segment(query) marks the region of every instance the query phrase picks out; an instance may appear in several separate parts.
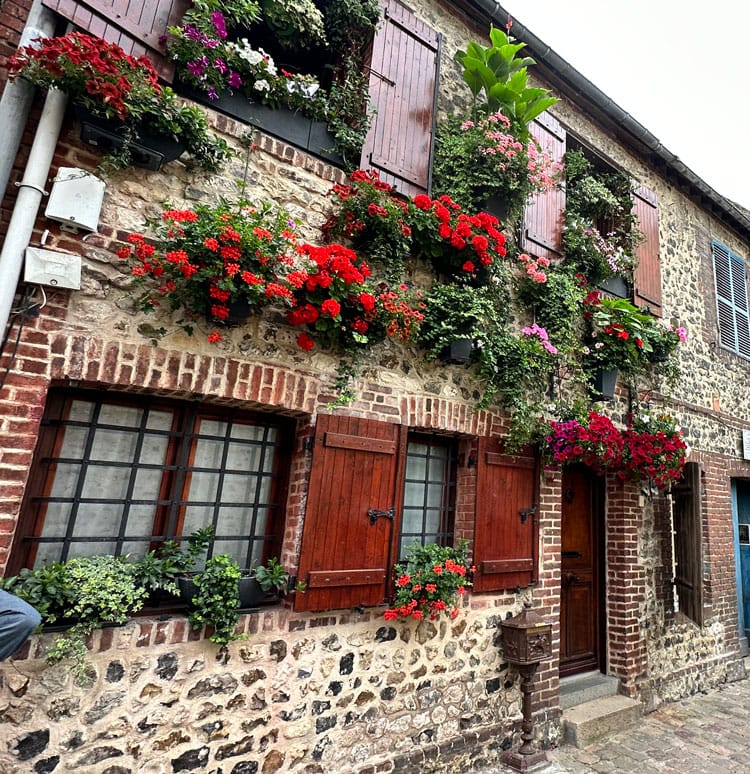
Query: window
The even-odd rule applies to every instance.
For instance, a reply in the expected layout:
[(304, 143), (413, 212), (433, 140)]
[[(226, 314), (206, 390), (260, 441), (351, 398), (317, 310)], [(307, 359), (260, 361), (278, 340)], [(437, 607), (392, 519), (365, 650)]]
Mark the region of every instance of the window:
[[(491, 591), (527, 586), (537, 577), (538, 529), (536, 514), (538, 475), (537, 460), (532, 456), (506, 455), (498, 438), (480, 438), (479, 454), (458, 471), (457, 455), (458, 439), (417, 433), (401, 425), (356, 417), (320, 414), (317, 421), (297, 578), (307, 584), (306, 593), (295, 597), (295, 610), (323, 610), (372, 606), (384, 603), (391, 590), (392, 568), (409, 544), (434, 542), (454, 546), (457, 503), (461, 503), (460, 533), (471, 540), (477, 572), (474, 581), (474, 591)], [(475, 509), (474, 535), (468, 517), (471, 509)], [(457, 493), (457, 481), (461, 481), (462, 491)]]
[(285, 427), (264, 417), (193, 403), (116, 398), (106, 394), (52, 391), (43, 423), (28, 497), (24, 507), (20, 564), (31, 566), (93, 554), (142, 555), (160, 539), (186, 535), (201, 527), (212, 525), (216, 535), (209, 554), (228, 553), (244, 567), (262, 561), (278, 550), (279, 522), (284, 490), (280, 474), (286, 451)]
[(674, 580), (678, 605), (678, 609), (701, 627), (704, 621), (703, 564), (702, 539), (702, 501), (703, 491), (701, 466), (697, 463), (687, 463), (679, 483), (672, 488), (673, 502), (673, 527), (675, 575)]
[(434, 543), (445, 546), (453, 544), (453, 530), (455, 503), (455, 452), (453, 444), (446, 440), (414, 437), (410, 439), (407, 446), (402, 517), (398, 556), (403, 559), (408, 545)]
[(748, 308), (747, 278), (745, 262), (723, 245), (714, 241), (712, 247), (720, 345), (750, 359), (750, 318)]

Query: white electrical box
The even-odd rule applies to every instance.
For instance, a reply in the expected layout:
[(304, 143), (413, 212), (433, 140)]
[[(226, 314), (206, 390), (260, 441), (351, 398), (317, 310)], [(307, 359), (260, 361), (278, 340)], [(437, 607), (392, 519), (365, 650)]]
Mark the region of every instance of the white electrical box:
[(81, 277), (81, 259), (80, 255), (59, 252), (35, 247), (26, 247), (25, 260), (24, 282), (46, 285), (61, 288), (80, 289)]
[(89, 172), (78, 168), (60, 167), (54, 181), (45, 212), (46, 217), (60, 222), (62, 229), (76, 231), (80, 229), (96, 232), (98, 224), (106, 183)]
[(750, 460), (750, 430), (744, 429), (742, 431), (742, 444), (743, 460)]

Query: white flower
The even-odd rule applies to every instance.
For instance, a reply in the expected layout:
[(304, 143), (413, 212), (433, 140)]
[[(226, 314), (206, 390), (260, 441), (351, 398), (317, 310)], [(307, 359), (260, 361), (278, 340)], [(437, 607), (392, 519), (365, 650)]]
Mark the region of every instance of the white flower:
[(259, 91), (270, 91), (270, 85), (268, 81), (262, 79), (254, 82), (254, 88)]

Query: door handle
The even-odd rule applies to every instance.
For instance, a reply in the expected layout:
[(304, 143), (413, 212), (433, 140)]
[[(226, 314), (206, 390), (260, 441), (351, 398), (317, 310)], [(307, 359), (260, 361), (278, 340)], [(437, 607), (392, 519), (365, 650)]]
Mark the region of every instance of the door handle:
[(571, 585), (580, 581), (580, 577), (574, 573), (567, 573), (564, 579), (564, 585)]

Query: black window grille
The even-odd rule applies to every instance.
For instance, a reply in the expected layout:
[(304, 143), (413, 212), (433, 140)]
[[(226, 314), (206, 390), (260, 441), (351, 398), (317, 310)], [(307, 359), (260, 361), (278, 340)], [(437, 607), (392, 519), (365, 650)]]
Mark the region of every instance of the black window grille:
[(399, 557), (404, 558), (406, 547), (416, 544), (436, 543), (444, 546), (453, 544), (456, 478), (456, 459), (455, 444), (449, 439), (414, 436), (409, 438), (407, 447), (402, 520), (399, 544)]
[(154, 401), (103, 394), (59, 391), (51, 393), (42, 427), (22, 523), (25, 527), (20, 565), (37, 566), (78, 556), (105, 554), (140, 556), (166, 539), (182, 539), (198, 528), (212, 525), (215, 534), (208, 555), (227, 552), (246, 568), (278, 552), (280, 512), (285, 488), (282, 479), (287, 453), (287, 426), (269, 416), (207, 406), (198, 402)]

